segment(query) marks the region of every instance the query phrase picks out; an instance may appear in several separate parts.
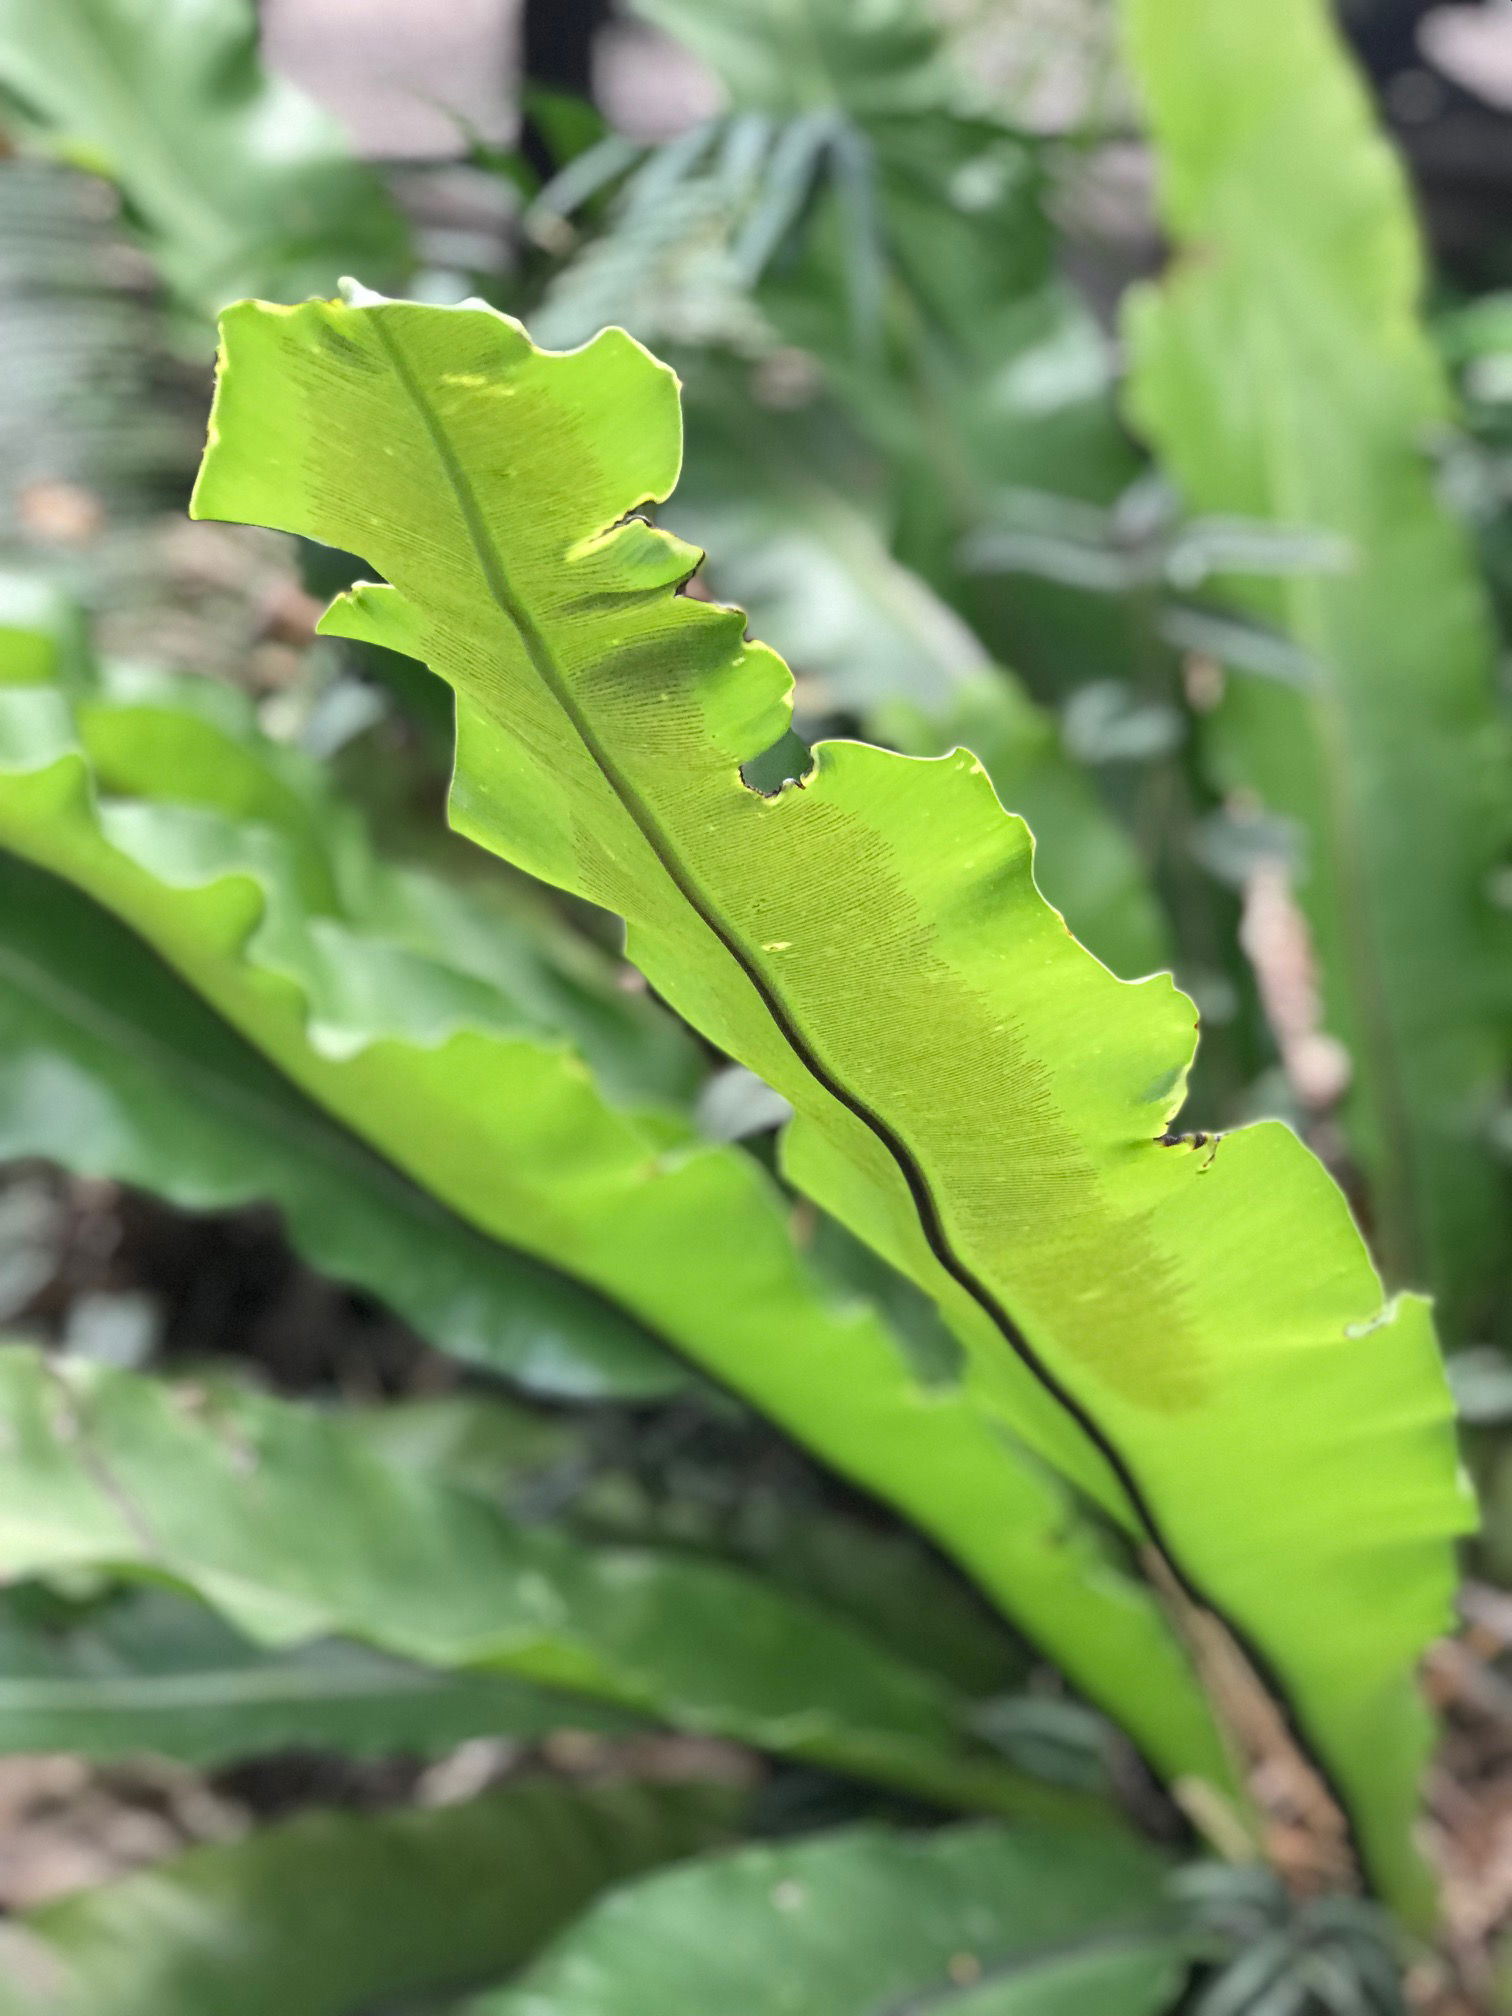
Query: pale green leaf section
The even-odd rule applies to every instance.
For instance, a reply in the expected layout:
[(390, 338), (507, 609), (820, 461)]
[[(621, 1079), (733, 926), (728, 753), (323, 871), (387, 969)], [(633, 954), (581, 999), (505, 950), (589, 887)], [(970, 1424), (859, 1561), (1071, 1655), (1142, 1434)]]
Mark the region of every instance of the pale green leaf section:
[(104, 1762), (147, 1753), (206, 1767), (294, 1746), (367, 1756), (441, 1752), (472, 1737), (536, 1738), (563, 1727), (613, 1731), (644, 1727), (644, 1719), (582, 1697), (565, 1704), (561, 1694), (500, 1674), (439, 1671), (338, 1639), (267, 1649), (250, 1644), (206, 1607), (160, 1589), (117, 1593), (86, 1616), (68, 1623), (24, 1621), (17, 1606), (0, 1615), (0, 1752), (69, 1751)]
[[(673, 1109), (608, 1104), (578, 1054), (550, 1031), (558, 1017), (575, 1026), (607, 1075), (625, 1077), (625, 1041), (594, 1043), (595, 1020), (558, 990), (541, 999), (484, 965), (458, 970), (437, 884), (405, 903), (369, 856), (324, 847), (295, 762), (226, 720), (235, 696), (204, 686), (186, 712), (191, 682), (162, 682), (131, 672), (77, 696), (58, 682), (0, 684), (0, 846), (64, 878), (117, 914), (296, 1086), (467, 1224), (591, 1287), (750, 1399), (838, 1470), (899, 1508), (938, 1542), (1092, 1699), (1116, 1716), (1166, 1775), (1227, 1782), (1226, 1758), (1178, 1643), (1148, 1591), (1116, 1568), (1056, 1483), (1024, 1460), (956, 1387), (921, 1385), (892, 1332), (859, 1299), (838, 1304), (794, 1248), (780, 1194), (750, 1156), (697, 1142)], [(67, 1144), (46, 1132), (67, 1109), (47, 1099), (29, 1124), (34, 1146), (66, 1158)], [(86, 973), (91, 1025), (124, 1009)], [(500, 933), (466, 933), (477, 957), (501, 958)], [(170, 1068), (154, 1055), (139, 1090)], [(649, 1069), (644, 1046), (626, 1091)], [(361, 1205), (354, 1177), (346, 1213)], [(304, 1182), (320, 1174), (312, 1151)]]
[(1072, 1854), (1055, 1838), (977, 1824), (919, 1836), (861, 1827), (800, 1842), (745, 1848), (644, 1879), (610, 1894), (550, 1949), (517, 1986), (469, 2005), (468, 2016), (704, 2016), (737, 2009), (741, 2016), (922, 2016), (937, 2011), (967, 2016), (1146, 2016), (1169, 2005), (1185, 1972), (1170, 1915), (1161, 1903), (1161, 1867), (1153, 1857), (1116, 1840), (1080, 1844)]
[(523, 1963), (604, 1887), (716, 1842), (733, 1819), (728, 1800), (709, 1787), (571, 1787), (533, 1780), (456, 1806), (365, 1815), (315, 1812), (232, 1843), (194, 1850), (173, 1862), (36, 1910), (0, 1930), (0, 2011), (5, 2016), (315, 2016), (348, 2016), (415, 1995), (464, 1989)]
[(589, 1547), (558, 1530), (517, 1520), (483, 1498), (382, 1459), (339, 1417), (218, 1382), (175, 1385), (10, 1346), (0, 1349), (0, 1424), (8, 1451), (0, 1480), (0, 1572), (11, 1578), (78, 1568), (132, 1570), (191, 1590), (252, 1641), (272, 1648), (338, 1635), (432, 1666), (511, 1674), (569, 1697), (585, 1696), (693, 1731), (724, 1735), (953, 1804), (1093, 1823), (1108, 1814), (1102, 1802), (1024, 1779), (962, 1736), (967, 1704), (949, 1688), (818, 1609), (731, 1567), (646, 1550)]
[(789, 674), (769, 650), (742, 642), (744, 617), (676, 594), (698, 556), (628, 512), (671, 491), (681, 455), (676, 380), (619, 331), (565, 356), (536, 352), (518, 326), (485, 309), (313, 304), (233, 309), (198, 513), (283, 526), (362, 553), (394, 585), (356, 590), (327, 622), (425, 658), (457, 687), (459, 742), (453, 813), (461, 828), (529, 870), (626, 915), (631, 954), (683, 1015), (792, 1102), (787, 1167), (824, 1206), (936, 1294), (971, 1351), (973, 1393), (1160, 1548), (1198, 1604), (1219, 1608), (1290, 1692), (1296, 1719), (1348, 1798), (1376, 1877), (1406, 1904), (1420, 1894), (1407, 1828), (1430, 1731), (1411, 1667), (1448, 1616), (1453, 1534), (1466, 1520), (1446, 1392), (1424, 1304), (1383, 1295), (1341, 1194), (1293, 1134), (1273, 1122), (1230, 1136), (1215, 1156), (1158, 1141), (1180, 1103), (1196, 1017), (1167, 977), (1123, 984), (1078, 946), (1033, 885), (1027, 829), (1002, 811), (975, 759), (914, 760), (852, 743), (821, 744), (805, 782), (768, 800), (744, 786), (738, 767), (775, 743), (789, 723)]
[(1236, 602), (1289, 633), (1317, 668), (1307, 691), (1236, 678), (1216, 722), (1215, 757), (1224, 783), (1248, 787), (1298, 824), (1304, 840), (1303, 898), (1321, 957), (1327, 1026), (1347, 1044), (1355, 1074), (1345, 1118), (1368, 1179), (1382, 1262), (1396, 1282), (1435, 1289), (1455, 1328), (1479, 1316), (1504, 1254), (1508, 1199), (1485, 1133), (1503, 1073), (1509, 943), (1488, 902), (1487, 878), (1506, 836), (1512, 769), (1492, 698), (1492, 631), (1466, 537), (1436, 498), (1425, 447), (1448, 416), (1447, 386), (1418, 318), (1422, 266), (1406, 183), (1337, 36), (1326, 0), (1285, 0), (1260, 10), (1214, 0), (1126, 0), (1129, 48), (1151, 119), (1161, 167), (1163, 213), (1178, 254), (1170, 274), (1132, 301), (1130, 411), (1199, 510), (1305, 525), (1343, 537), (1355, 556), (1345, 570), (1231, 583)]
[(293, 86), (263, 70), (258, 58), (255, 8), (246, 0), (0, 0), (0, 80), (63, 153), (118, 181), (169, 284), (186, 304), (209, 316), (242, 292), (293, 300), (332, 288), (345, 263), (360, 257), (396, 279), (408, 268), (407, 227), (375, 175), (355, 159), (337, 122)]

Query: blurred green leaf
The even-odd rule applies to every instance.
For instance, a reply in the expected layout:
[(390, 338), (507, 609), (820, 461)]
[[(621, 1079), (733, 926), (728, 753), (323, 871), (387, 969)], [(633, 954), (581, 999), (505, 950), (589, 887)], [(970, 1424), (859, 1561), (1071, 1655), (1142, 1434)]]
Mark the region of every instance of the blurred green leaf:
[[(327, 612), (323, 627), (409, 649), (453, 683), (459, 715), (453, 822), (520, 868), (625, 915), (628, 950), (657, 991), (794, 1106), (782, 1153), (791, 1179), (938, 1302), (964, 1347), (966, 1397), (1101, 1506), (1195, 1613), (1207, 1613), (1275, 1693), (1349, 1819), (1370, 1878), (1415, 1918), (1431, 1912), (1431, 1892), (1410, 1831), (1433, 1726), (1416, 1684), (1417, 1660), (1448, 1619), (1455, 1536), (1474, 1516), (1457, 1465), (1452, 1409), (1425, 1302), (1386, 1296), (1341, 1189), (1285, 1125), (1261, 1122), (1212, 1143), (1170, 1136), (1194, 1050), (1194, 1005), (1165, 976), (1124, 984), (1077, 944), (1033, 884), (1031, 843), (968, 754), (926, 763), (850, 741), (821, 742), (803, 782), (770, 798), (745, 787), (740, 766), (772, 746), (790, 722), (791, 675), (770, 647), (746, 642), (744, 615), (679, 594), (701, 556), (639, 515), (673, 492), (682, 449), (676, 376), (619, 331), (567, 356), (540, 352), (507, 317), (352, 297), (287, 312), (246, 303), (223, 318), (224, 360), (196, 511), (364, 545), (387, 585), (361, 586)], [(1060, 1630), (1088, 1620), (1065, 1587)]]
[(124, 1593), (73, 1616), (43, 1622), (23, 1618), (14, 1597), (0, 1616), (0, 1753), (66, 1751), (106, 1761), (148, 1752), (205, 1767), (291, 1747), (327, 1749), (347, 1755), (434, 1754), (475, 1736), (533, 1739), (563, 1727), (615, 1731), (644, 1727), (644, 1719), (583, 1698), (566, 1705), (561, 1696), (504, 1675), (441, 1672), (343, 1641), (329, 1640), (266, 1650), (249, 1643), (211, 1611), (162, 1590)]
[(1314, 527), (1345, 543), (1354, 565), (1270, 581), (1228, 578), (1234, 604), (1283, 632), (1314, 668), (1307, 689), (1234, 679), (1211, 725), (1211, 761), (1224, 790), (1247, 789), (1307, 836), (1299, 893), (1315, 936), (1328, 1030), (1347, 1045), (1354, 1073), (1343, 1116), (1369, 1186), (1373, 1236), (1392, 1279), (1438, 1292), (1451, 1333), (1483, 1318), (1508, 1262), (1508, 1197), (1486, 1135), (1507, 1059), (1508, 944), (1487, 896), (1487, 879), (1508, 833), (1509, 743), (1492, 701), (1490, 624), (1467, 541), (1436, 497), (1424, 441), (1448, 414), (1447, 387), (1416, 316), (1422, 267), (1408, 190), (1321, 0), (1290, 0), (1262, 12), (1220, 0), (1128, 0), (1129, 47), (1152, 121), (1176, 262), (1166, 281), (1135, 296), (1126, 322), (1132, 358), (1130, 414), (1168, 461), (1194, 511)]
[(346, 1408), (343, 1417), (351, 1433), (382, 1460), (494, 1499), (524, 1517), (534, 1516), (537, 1501), (555, 1474), (585, 1463), (587, 1439), (584, 1423), (597, 1417), (563, 1412), (542, 1412), (493, 1392), (463, 1390)]
[(760, 0), (724, 0), (715, 8), (696, 0), (633, 0), (633, 10), (696, 52), (736, 93), (740, 104), (781, 115), (793, 108), (827, 107), (838, 101), (851, 111), (873, 115), (906, 114), (932, 108), (950, 84), (937, 29), (917, 0), (872, 0), (863, 10), (852, 9), (845, 0), (802, 0), (777, 12)]
[(710, 2016), (715, 2010), (765, 2016), (1011, 2016), (1147, 2016), (1169, 2006), (1186, 1971), (1172, 1916), (1162, 1902), (1160, 1863), (1142, 1851), (1099, 1841), (1069, 1852), (1058, 1839), (986, 1825), (913, 1836), (862, 1828), (800, 1842), (747, 1848), (634, 1883), (605, 1899), (548, 1951), (518, 1986), (469, 2005), (469, 2016)]
[(0, 85), (32, 115), (53, 147), (117, 180), (172, 290), (192, 309), (211, 315), (228, 301), (251, 292), (294, 301), (330, 291), (354, 262), (397, 281), (409, 268), (408, 230), (374, 174), (354, 159), (337, 123), (291, 85), (263, 70), (258, 57), (256, 13), (249, 0), (191, 0), (170, 7), (153, 0), (0, 0)]
[(295, 1247), (328, 1276), (378, 1296), (441, 1349), (544, 1392), (587, 1397), (664, 1394), (684, 1382), (679, 1365), (621, 1309), (459, 1219), (298, 1092), (113, 917), (68, 885), (8, 854), (0, 856), (0, 1158), (47, 1157), (79, 1173), (136, 1184), (190, 1211), (220, 1210), (251, 1202), (275, 1202)]
[(164, 320), (145, 294), (116, 222), (100, 215), (102, 192), (93, 180), (58, 163), (0, 155), (0, 353), (5, 365), (4, 399), (0, 403), (0, 532), (8, 542), (24, 536), (25, 514), (52, 485), (79, 486), (86, 511), (93, 502), (118, 524), (179, 495), (194, 457), (198, 415), (192, 402), (171, 398), (163, 381)]
[(294, 2016), (353, 2016), (425, 1991), (460, 1990), (523, 1962), (602, 1888), (633, 1873), (707, 1846), (729, 1827), (733, 1803), (715, 1787), (571, 1787), (541, 1781), (524, 1783), (455, 1806), (364, 1815), (313, 1813), (40, 1908), (0, 1931), (0, 2010), (7, 2016)]
[(473, 1490), (527, 1521), (554, 1517), (586, 1541), (689, 1550), (746, 1568), (973, 1695), (996, 1694), (1023, 1681), (1029, 1660), (985, 1601), (946, 1566), (921, 1536), (876, 1519), (869, 1507), (840, 1507), (828, 1482), (761, 1422), (690, 1399), (651, 1421), (622, 1410), (544, 1414), (489, 1394), (468, 1391), (346, 1410), (346, 1427), (386, 1461)]

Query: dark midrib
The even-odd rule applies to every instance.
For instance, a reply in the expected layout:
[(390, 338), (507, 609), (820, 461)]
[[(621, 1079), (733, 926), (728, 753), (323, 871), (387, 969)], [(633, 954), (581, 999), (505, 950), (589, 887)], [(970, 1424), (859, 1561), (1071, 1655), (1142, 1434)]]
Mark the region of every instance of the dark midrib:
[(992, 1288), (952, 1247), (922, 1164), (894, 1126), (835, 1075), (806, 1037), (753, 958), (687, 872), (655, 816), (609, 753), (558, 668), (546, 639), (511, 587), (469, 480), (406, 357), (378, 315), (371, 325), (422, 421), (456, 499), (490, 593), (523, 642), (533, 666), (673, 885), (748, 980), (797, 1059), (823, 1090), (871, 1132), (887, 1150), (903, 1176), (932, 1254), (944, 1270), (981, 1308), (1023, 1364), (1077, 1426), (1111, 1471), (1174, 1581), (1191, 1605), (1210, 1614), (1235, 1641), (1282, 1711), (1295, 1742), (1329, 1792), (1354, 1837), (1354, 1819), (1328, 1764), (1315, 1750), (1270, 1659), (1181, 1564), (1142, 1485), (1114, 1441), (1041, 1356)]

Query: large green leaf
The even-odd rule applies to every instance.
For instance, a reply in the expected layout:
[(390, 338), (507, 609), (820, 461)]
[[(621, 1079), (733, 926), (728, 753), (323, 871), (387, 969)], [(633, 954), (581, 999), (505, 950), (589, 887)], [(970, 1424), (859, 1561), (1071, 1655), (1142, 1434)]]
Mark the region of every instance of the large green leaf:
[(667, 1417), (648, 1443), (641, 1417), (604, 1410), (545, 1413), (494, 1392), (460, 1391), (344, 1410), (345, 1426), (386, 1462), (459, 1485), (530, 1521), (549, 1515), (589, 1543), (688, 1550), (755, 1571), (762, 1579), (830, 1612), (970, 1696), (999, 1697), (1022, 1684), (1030, 1664), (1024, 1648), (976, 1592), (945, 1564), (925, 1539), (863, 1507), (841, 1509), (825, 1476), (775, 1440), (768, 1425), (714, 1402)]
[(0, 1413), (10, 1452), (0, 1478), (0, 1573), (32, 1576), (77, 1567), (129, 1570), (169, 1580), (201, 1596), (251, 1640), (271, 1648), (342, 1635), (429, 1665), (513, 1674), (565, 1693), (585, 1696), (701, 1731), (724, 1734), (950, 1803), (1093, 1818), (1105, 1808), (1019, 1777), (963, 1738), (966, 1704), (943, 1685), (822, 1612), (730, 1567), (638, 1550), (587, 1547), (558, 1530), (513, 1519), (487, 1500), (384, 1460), (340, 1418), (221, 1384), (173, 1385), (9, 1347), (0, 1351)]
[(188, 305), (211, 315), (226, 301), (251, 290), (290, 300), (330, 289), (345, 267), (360, 257), (397, 279), (408, 267), (407, 229), (375, 176), (355, 160), (336, 122), (292, 86), (264, 71), (258, 59), (255, 8), (241, 0), (0, 0), (0, 87), (10, 92), (70, 156), (118, 180), (170, 285)]
[(471, 2016), (701, 2016), (727, 2010), (749, 2016), (875, 2016), (887, 2011), (990, 2016), (1138, 2016), (1167, 2007), (1184, 1969), (1154, 1858), (1116, 1842), (1070, 1853), (1054, 1838), (980, 1824), (914, 1837), (864, 1827), (802, 1842), (747, 1848), (634, 1883), (603, 1900), (532, 1968), (518, 1986), (472, 2005)]
[(582, 1698), (565, 1707), (560, 1695), (498, 1673), (448, 1673), (390, 1657), (358, 1644), (329, 1640), (268, 1650), (250, 1644), (207, 1608), (158, 1589), (119, 1594), (80, 1617), (27, 1618), (15, 1595), (0, 1619), (0, 1752), (68, 1751), (105, 1760), (148, 1752), (206, 1766), (297, 1745), (362, 1755), (439, 1751), (478, 1735), (533, 1738), (564, 1726), (611, 1730), (644, 1725), (640, 1718)]
[(312, 1813), (230, 1844), (197, 1849), (171, 1863), (36, 1909), (0, 1933), (0, 2010), (11, 2016), (260, 2016), (351, 2016), (422, 1993), (463, 1989), (523, 1963), (605, 1885), (712, 1843), (729, 1826), (729, 1802), (711, 1787), (577, 1789), (535, 1780), (454, 1806), (366, 1815)]
[(1275, 1122), (1241, 1130), (1212, 1151), (1164, 1140), (1192, 1058), (1194, 1011), (1166, 977), (1123, 984), (1078, 946), (1033, 886), (1027, 829), (1004, 813), (972, 757), (920, 761), (850, 743), (820, 744), (803, 782), (764, 798), (740, 773), (788, 727), (790, 678), (780, 659), (743, 639), (744, 617), (677, 594), (699, 556), (635, 514), (674, 486), (681, 444), (675, 379), (619, 331), (565, 356), (538, 353), (515, 323), (484, 310), (337, 304), (233, 309), (197, 512), (291, 528), (365, 555), (393, 586), (359, 588), (335, 605), (327, 625), (421, 655), (456, 686), (459, 736), (453, 820), (524, 868), (625, 914), (631, 954), (683, 1015), (792, 1102), (785, 1163), (797, 1183), (937, 1297), (969, 1350), (971, 1395), (1081, 1483), (1158, 1556), (1187, 1603), (1222, 1619), (1289, 1698), (1296, 1724), (1347, 1799), (1376, 1878), (1406, 1903), (1419, 1895), (1407, 1827), (1430, 1731), (1411, 1668), (1448, 1613), (1453, 1533), (1465, 1523), (1448, 1403), (1424, 1304), (1383, 1294), (1340, 1192), (1292, 1133)]
[(46, 1156), (82, 1174), (130, 1182), (196, 1211), (271, 1200), (279, 1205), (291, 1240), (324, 1273), (379, 1296), (442, 1349), (544, 1392), (582, 1397), (645, 1396), (673, 1390), (683, 1377), (676, 1362), (624, 1313), (558, 1274), (477, 1233), (301, 1095), (203, 1004), (132, 934), (70, 886), (9, 855), (0, 857), (0, 1158)]
[(1326, 0), (1289, 0), (1261, 11), (1216, 0), (1128, 0), (1129, 43), (1160, 151), (1164, 215), (1181, 257), (1162, 285), (1139, 294), (1130, 312), (1131, 411), (1199, 509), (1305, 525), (1344, 537), (1354, 561), (1341, 571), (1231, 584), (1243, 606), (1285, 630), (1314, 662), (1308, 689), (1235, 679), (1217, 722), (1215, 760), (1226, 785), (1247, 787), (1299, 826), (1304, 841), (1301, 890), (1321, 958), (1327, 1026), (1347, 1044), (1355, 1075), (1345, 1114), (1369, 1182), (1374, 1233), (1391, 1277), (1439, 1292), (1455, 1325), (1484, 1312), (1487, 1286), (1507, 1262), (1507, 1199), (1486, 1135), (1505, 1065), (1508, 946), (1488, 900), (1487, 879), (1505, 834), (1510, 770), (1492, 699), (1490, 626), (1467, 541), (1435, 494), (1424, 441), (1447, 416), (1447, 387), (1416, 317), (1422, 266), (1405, 182), (1339, 42)]
[[(858, 1299), (839, 1304), (794, 1248), (781, 1194), (749, 1155), (699, 1143), (676, 1111), (608, 1104), (577, 1054), (553, 1032), (558, 1017), (575, 1029), (611, 1084), (669, 1083), (648, 1033), (635, 1043), (599, 999), (525, 986), (502, 930), (454, 929), (443, 888), (386, 874), (341, 821), (331, 846), (305, 769), (234, 722), (235, 696), (133, 673), (107, 675), (98, 688), (53, 678), (23, 638), (8, 656), (1, 640), (0, 847), (48, 869), (115, 911), (299, 1088), (481, 1233), (542, 1259), (612, 1300), (763, 1408), (840, 1471), (908, 1513), (1100, 1704), (1117, 1713), (1163, 1772), (1224, 1785), (1229, 1767), (1176, 1639), (1149, 1593), (1121, 1572), (1054, 1482), (1024, 1462), (956, 1387), (921, 1383), (894, 1334)], [(55, 1156), (68, 1153), (50, 1105), (30, 1137)]]

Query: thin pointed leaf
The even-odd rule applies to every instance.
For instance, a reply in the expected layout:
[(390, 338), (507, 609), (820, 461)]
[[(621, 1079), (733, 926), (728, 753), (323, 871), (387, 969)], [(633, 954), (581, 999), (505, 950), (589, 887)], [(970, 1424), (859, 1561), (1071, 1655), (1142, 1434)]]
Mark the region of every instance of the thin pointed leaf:
[(757, 203), (740, 227), (731, 251), (748, 287), (755, 284), (797, 220), (812, 189), (832, 123), (828, 115), (821, 112), (795, 118), (785, 125), (774, 144)]
[(887, 249), (881, 221), (876, 168), (866, 136), (844, 123), (832, 135), (828, 146), (833, 163), (836, 217), (852, 338), (861, 355), (875, 354), (880, 347), (882, 311), (887, 279)]
[(618, 134), (609, 133), (576, 156), (544, 185), (526, 213), (526, 228), (539, 229), (553, 220), (568, 218), (630, 170), (644, 155), (642, 146)]

